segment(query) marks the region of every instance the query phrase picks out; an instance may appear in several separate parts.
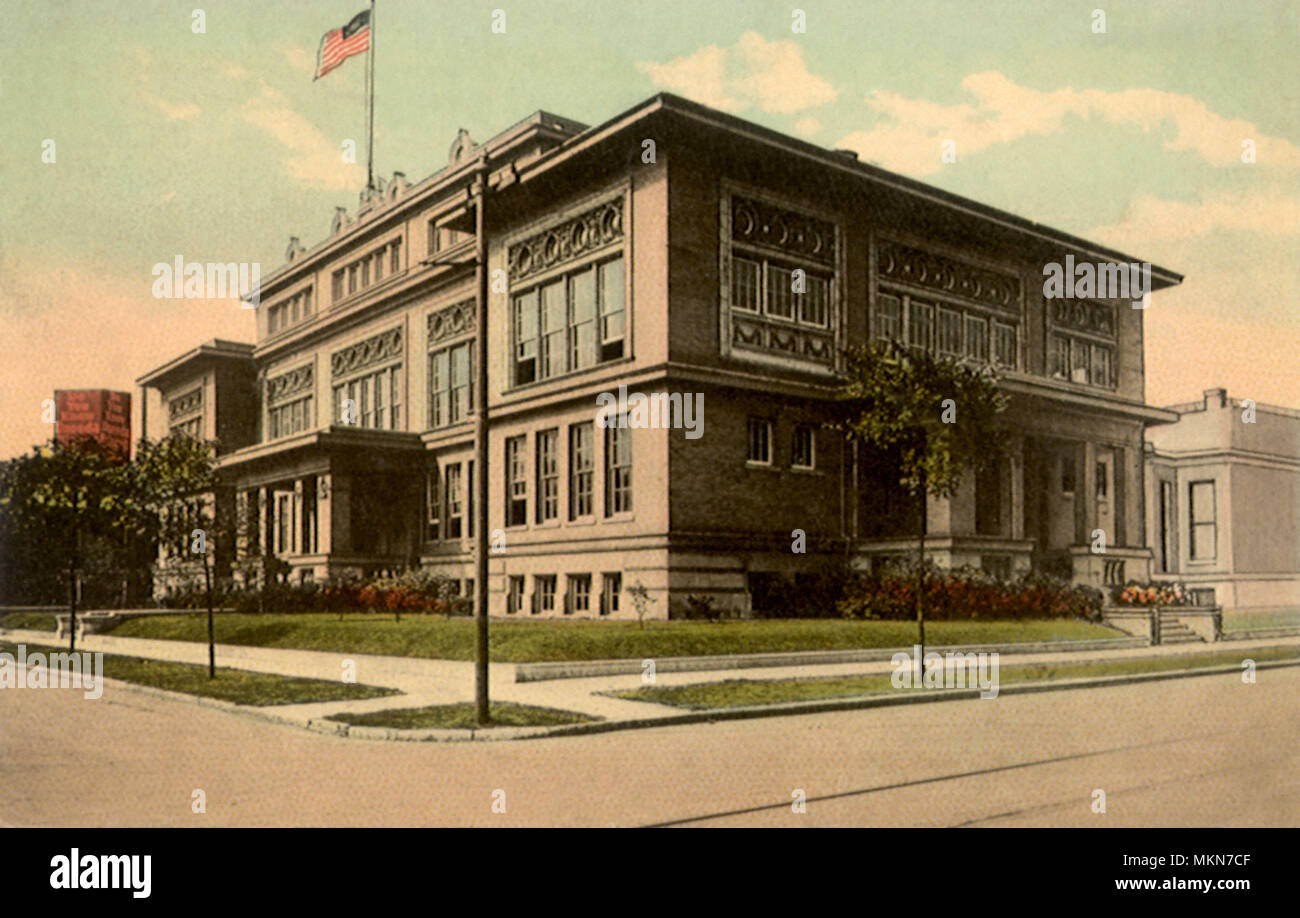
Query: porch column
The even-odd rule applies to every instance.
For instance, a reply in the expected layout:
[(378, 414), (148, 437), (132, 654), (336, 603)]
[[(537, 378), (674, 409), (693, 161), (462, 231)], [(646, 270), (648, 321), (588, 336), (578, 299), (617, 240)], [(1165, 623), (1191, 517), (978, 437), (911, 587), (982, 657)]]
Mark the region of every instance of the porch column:
[(1024, 437), (1012, 437), (1008, 445), (1009, 503), (1010, 517), (1009, 537), (1013, 539), (1025, 539), (1025, 488)]
[(258, 508), (258, 522), (259, 546), (263, 556), (269, 556), (274, 553), (273, 522), (273, 511), (269, 489), (264, 486), (256, 489)]
[[(1097, 479), (1096, 475), (1097, 455), (1097, 445), (1092, 441), (1085, 441), (1082, 446), (1083, 473), (1078, 480), (1081, 487), (1084, 516), (1084, 544), (1092, 543), (1093, 533), (1099, 523), (1097, 508)], [(1113, 539), (1113, 533), (1106, 533), (1107, 540)], [(1081, 495), (1076, 494), (1076, 499)]]
[(304, 554), (303, 527), (303, 500), (304, 496), (303, 489), (303, 478), (296, 478), (293, 483), (291, 534), (291, 550), (293, 554)]
[(341, 554), (349, 554), (352, 550), (350, 510), (351, 510), (351, 475), (332, 473), (330, 477), (330, 532), (331, 552)]
[(332, 496), (331, 475), (327, 473), (316, 476), (315, 485), (316, 511), (316, 527), (317, 531), (316, 552), (328, 555), (332, 552)]

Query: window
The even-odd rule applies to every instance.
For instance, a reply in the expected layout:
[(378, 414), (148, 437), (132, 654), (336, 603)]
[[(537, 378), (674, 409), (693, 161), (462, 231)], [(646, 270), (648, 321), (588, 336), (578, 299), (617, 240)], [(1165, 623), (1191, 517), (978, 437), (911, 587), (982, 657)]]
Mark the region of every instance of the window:
[(731, 303), (734, 308), (755, 313), (760, 311), (760, 278), (761, 263), (743, 258), (736, 258), (733, 262), (732, 291)]
[(514, 297), (512, 311), (512, 331), (515, 385), (520, 385), (591, 367), (600, 362), (623, 357), (626, 319), (623, 261), (620, 256), (578, 270)]
[(621, 256), (600, 264), (599, 269), (600, 343), (600, 361), (606, 361), (624, 357), (625, 319), (626, 307), (625, 300), (623, 260)]
[(1092, 354), (1091, 383), (1096, 386), (1110, 386), (1112, 377), (1111, 354), (1110, 348), (1099, 344), (1093, 344), (1091, 348)]
[(606, 475), (605, 486), (605, 516), (632, 511), (632, 494), (631, 487), (632, 473), (631, 430), (625, 427), (611, 426), (605, 429)]
[(830, 274), (788, 261), (771, 260), (756, 254), (738, 253), (732, 258), (731, 307), (738, 310), (821, 328), (827, 327), (830, 307)]
[(611, 572), (602, 574), (602, 588), (599, 615), (609, 615), (618, 612), (620, 607), (621, 581), (621, 572)]
[(1069, 374), (1070, 352), (1070, 340), (1066, 337), (1057, 335), (1052, 337), (1052, 346), (1050, 368), (1050, 374), (1053, 378), (1062, 379), (1067, 379)]
[(311, 425), (312, 397), (308, 396), (268, 408), (267, 440), (272, 440), (304, 431)]
[(768, 286), (766, 305), (766, 311), (769, 316), (791, 320), (795, 319), (795, 296), (792, 271), (784, 267), (768, 263)]
[(472, 234), (459, 230), (452, 229), (445, 226), (439, 227), (433, 219), (428, 223), (428, 254), (432, 255), (438, 252), (449, 249), (471, 238)]
[(815, 433), (813, 427), (801, 425), (794, 428), (792, 444), (792, 455), (791, 464), (793, 468), (813, 469), (815, 459)]
[(805, 283), (806, 290), (803, 296), (799, 299), (800, 307), (799, 321), (805, 324), (823, 327), (827, 325), (829, 310), (829, 284), (826, 277), (819, 275), (807, 275)]
[(522, 526), (527, 524), (527, 486), (525, 453), (526, 445), (526, 435), (519, 435), (505, 439), (505, 465), (507, 476), (506, 501), (506, 526)]
[(747, 462), (768, 465), (772, 464), (771, 443), (772, 423), (766, 420), (751, 418), (748, 423), (748, 449)]
[(536, 433), (536, 465), (537, 523), (543, 523), (558, 518), (559, 484), (558, 452), (558, 429), (554, 428)]
[(591, 584), (591, 574), (571, 575), (567, 576), (567, 600), (565, 614), (582, 613), (590, 612)]
[(430, 384), (430, 427), (434, 428), (456, 423), (464, 419), (471, 412), (474, 391), (472, 378), (473, 358), (471, 351), (474, 342), (470, 341), (431, 353), (429, 374)]
[[(401, 238), (370, 252), (342, 268), (335, 271), (332, 276), (332, 298), (336, 301), (378, 283), (384, 277), (385, 271), (384, 259), (388, 260), (388, 275), (396, 275), (400, 270)], [(346, 295), (344, 290), (346, 280)]]
[(438, 466), (435, 460), (427, 469), (425, 486), (426, 492), (426, 540), (435, 541), (440, 538), (441, 504), (442, 485)]
[(556, 575), (535, 575), (535, 590), (533, 614), (555, 611)]
[(1189, 487), (1190, 558), (1197, 561), (1212, 560), (1216, 557), (1216, 544), (1217, 538), (1215, 492), (1215, 483), (1211, 480), (1192, 482)]
[(448, 466), (445, 471), (444, 487), (445, 497), (444, 503), (447, 515), (445, 533), (445, 539), (461, 539), (464, 526), (464, 496), (462, 488), (461, 465), (457, 463)]
[(987, 363), (989, 358), (989, 324), (987, 319), (977, 317), (967, 314), (966, 319), (966, 355), (969, 359), (981, 363)]
[(940, 308), (939, 313), (939, 330), (938, 351), (941, 356), (960, 357), (962, 353), (962, 313), (952, 310)]
[(930, 352), (934, 345), (934, 306), (928, 304), (911, 301), (909, 305), (909, 317), (908, 342), (911, 347), (921, 351)]
[(1017, 356), (1017, 331), (1015, 326), (998, 322), (994, 322), (994, 357), (998, 366), (1015, 369), (1018, 363)]
[(1063, 494), (1069, 495), (1074, 493), (1075, 489), (1075, 467), (1073, 459), (1069, 456), (1063, 456), (1060, 458), (1061, 466), (1061, 490)]
[(349, 424), (372, 429), (400, 429), (401, 385), (401, 364), (394, 364), (378, 370), (373, 370), (345, 381), (333, 385), (333, 399), (335, 411), (335, 423)]
[(1109, 465), (1105, 462), (1095, 462), (1095, 496), (1097, 500), (1104, 500), (1108, 497), (1109, 483)]
[(180, 435), (188, 437), (192, 439), (200, 439), (202, 419), (200, 415), (184, 422), (180, 422), (171, 426), (169, 431), (171, 435)]
[(569, 349), (568, 367), (575, 370), (587, 368), (596, 362), (597, 354), (594, 341), (596, 318), (596, 274), (591, 271), (584, 271), (569, 278), (569, 306), (568, 327)]
[(896, 296), (882, 293), (877, 296), (876, 313), (876, 326), (875, 337), (879, 340), (902, 342), (902, 300)]
[(1070, 348), (1071, 359), (1070, 366), (1070, 381), (1077, 383), (1088, 383), (1090, 379), (1090, 349), (1087, 343), (1078, 341), (1070, 341)]
[(518, 613), (522, 607), (525, 587), (525, 577), (520, 575), (512, 575), (508, 578), (507, 601), (506, 611), (508, 615), (513, 615)]
[(570, 426), (569, 462), (570, 470), (570, 520), (593, 515), (594, 469), (594, 427), (593, 422)]

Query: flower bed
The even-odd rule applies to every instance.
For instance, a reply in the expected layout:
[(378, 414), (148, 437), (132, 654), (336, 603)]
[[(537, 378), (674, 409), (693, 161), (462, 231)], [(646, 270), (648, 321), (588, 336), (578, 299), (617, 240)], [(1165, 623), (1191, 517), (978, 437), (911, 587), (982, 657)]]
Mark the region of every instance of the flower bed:
[(1136, 581), (1130, 581), (1126, 586), (1113, 588), (1111, 594), (1112, 603), (1116, 606), (1127, 607), (1172, 606), (1185, 606), (1190, 604), (1188, 593), (1181, 583), (1153, 583), (1142, 584)]
[[(1081, 618), (1098, 621), (1104, 598), (1100, 590), (1076, 585), (1034, 571), (1018, 578), (1000, 579), (977, 569), (965, 568), (947, 571), (928, 565), (921, 590), (924, 613), (926, 620)], [(839, 604), (841, 614), (850, 619), (902, 620), (915, 618), (918, 583), (914, 564), (910, 570), (893, 569), (884, 574), (862, 577), (850, 582)]]

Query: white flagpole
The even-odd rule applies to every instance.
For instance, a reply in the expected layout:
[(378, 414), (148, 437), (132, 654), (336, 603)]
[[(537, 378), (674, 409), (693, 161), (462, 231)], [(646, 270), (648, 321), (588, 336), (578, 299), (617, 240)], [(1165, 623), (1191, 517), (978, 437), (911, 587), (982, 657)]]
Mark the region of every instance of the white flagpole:
[(373, 191), (374, 187), (373, 170), (373, 135), (374, 113), (374, 53), (376, 33), (375, 26), (375, 0), (370, 0), (369, 31), (367, 77), (367, 110), (368, 116), (367, 167), (368, 178), (367, 183), (367, 190)]

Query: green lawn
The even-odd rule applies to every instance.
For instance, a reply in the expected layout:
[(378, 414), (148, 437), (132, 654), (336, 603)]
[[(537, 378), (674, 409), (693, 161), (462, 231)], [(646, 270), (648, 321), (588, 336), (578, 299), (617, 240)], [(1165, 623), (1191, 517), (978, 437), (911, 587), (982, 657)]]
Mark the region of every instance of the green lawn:
[[(909, 646), (915, 642), (916, 626), (911, 622), (853, 622), (841, 620), (770, 620), (715, 623), (687, 621), (647, 622), (643, 629), (635, 622), (565, 621), (492, 621), (490, 659), (499, 662), (560, 661)], [(410, 615), (397, 622), (388, 616), (349, 614), (341, 622), (336, 614), (226, 614), (216, 617), (217, 642), (241, 645), (461, 660), (473, 660), (474, 626), (473, 619)], [(1108, 628), (1078, 620), (1055, 619), (1018, 622), (975, 621), (926, 623), (927, 641), (938, 644), (953, 644), (1111, 638), (1124, 636)], [(206, 641), (205, 615), (158, 615), (126, 620), (108, 632), (114, 636)]]
[(1225, 631), (1234, 631), (1290, 627), (1300, 627), (1300, 607), (1289, 607), (1277, 609), (1249, 610), (1237, 610), (1223, 613), (1223, 627)]
[[(289, 677), (218, 667), (216, 679), (209, 679), (207, 666), (152, 660), (105, 653), (103, 677), (199, 696), (223, 700), (243, 705), (263, 706), (362, 699), (398, 694), (396, 690), (359, 684)], [(67, 647), (26, 645), (26, 653), (67, 652)], [(0, 651), (17, 655), (17, 645), (0, 641)]]
[(12, 612), (0, 616), (0, 627), (15, 629), (41, 630), (56, 631), (57, 627), (55, 615), (46, 613), (26, 612)]
[[(891, 675), (775, 680), (729, 680), (720, 682), (644, 688), (608, 693), (615, 697), (656, 703), (696, 710), (749, 706), (889, 693), (909, 689), (895, 689), (891, 683)], [(1294, 647), (1257, 648), (1247, 653), (1226, 651), (1186, 657), (1181, 656), (1117, 661), (1095, 664), (1042, 663), (999, 668), (998, 684), (1043, 680), (1062, 680), (1089, 677), (1158, 672), (1239, 664), (1247, 657), (1257, 662), (1288, 659), (1300, 661), (1300, 648)]]
[[(478, 728), (475, 704), (464, 703), (413, 708), (385, 710), (366, 713), (342, 713), (325, 718), (357, 726), (372, 726), (399, 729), (461, 728)], [(506, 703), (491, 704), (489, 727), (516, 726), (551, 726), (590, 722), (596, 719), (583, 714), (544, 707)]]

